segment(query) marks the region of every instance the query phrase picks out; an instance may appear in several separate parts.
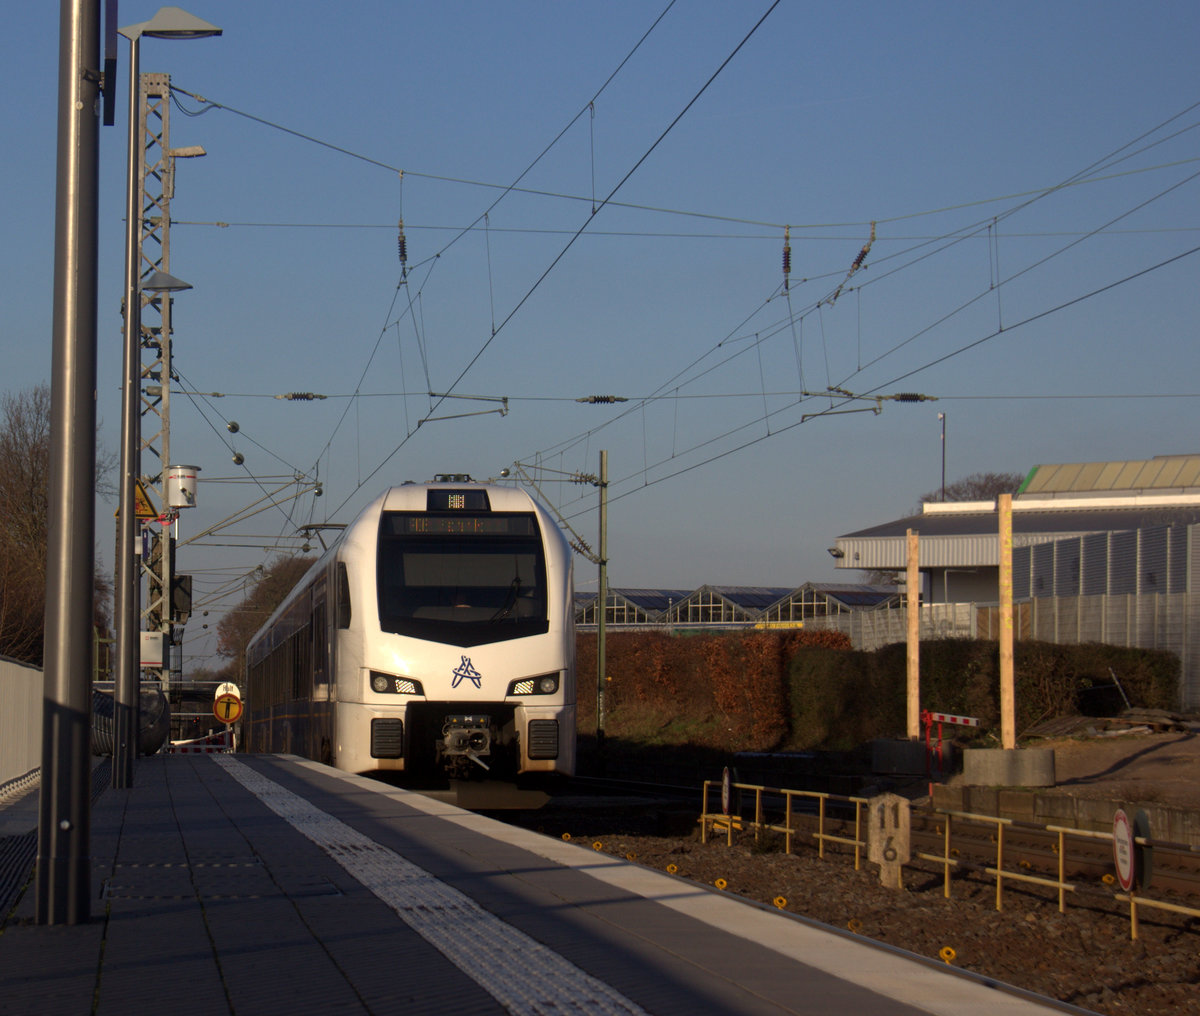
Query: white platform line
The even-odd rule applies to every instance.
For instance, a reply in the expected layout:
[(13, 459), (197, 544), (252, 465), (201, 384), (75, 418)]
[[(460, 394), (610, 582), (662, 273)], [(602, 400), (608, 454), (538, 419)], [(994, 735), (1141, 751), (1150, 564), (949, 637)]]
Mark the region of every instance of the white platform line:
[(586, 874), (612, 886), (660, 904), (716, 928), (764, 946), (788, 958), (936, 1016), (960, 1016), (965, 1012), (985, 1012), (990, 1016), (1040, 1016), (1064, 1012), (1062, 1007), (992, 987), (987, 983), (923, 961), (898, 949), (890, 949), (782, 912), (752, 907), (739, 899), (596, 851), (493, 820), (418, 794), (331, 769), (294, 756), (285, 756), (290, 762), (400, 801), (404, 806), (456, 824)]
[(230, 756), (214, 754), (213, 761), (326, 853), (511, 1013), (533, 1016), (570, 1013), (643, 1014), (642, 1008), (521, 931), (493, 916), (468, 897), (423, 870)]

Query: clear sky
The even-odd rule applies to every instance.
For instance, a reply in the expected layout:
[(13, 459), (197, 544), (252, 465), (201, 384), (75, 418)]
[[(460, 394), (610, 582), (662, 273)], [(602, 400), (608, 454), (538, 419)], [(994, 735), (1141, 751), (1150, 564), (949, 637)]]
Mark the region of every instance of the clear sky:
[[(899, 516), (940, 485), (943, 412), (947, 480), (980, 471), (1026, 472), (1034, 464), (1195, 453), (1200, 317), (1200, 4), (1181, 2), (831, 3), (707, 0), (644, 3), (195, 0), (187, 10), (224, 28), (220, 39), (142, 42), (141, 69), (172, 75), (171, 145), (204, 145), (207, 157), (178, 162), (170, 270), (195, 286), (175, 299), (171, 458), (201, 466), (200, 507), (184, 514), (183, 540), (275, 488), (264, 476), (320, 477), (324, 497), (304, 497), (179, 552), (214, 617), (242, 594), (241, 579), (308, 521), (344, 521), (387, 484), (455, 470), (484, 479), (519, 461), (595, 547), (597, 490), (558, 481), (610, 455), (609, 576), (614, 586), (799, 585), (808, 580), (860, 581), (857, 571), (836, 571), (826, 550), (837, 536)], [(4, 36), (3, 389), (12, 392), (50, 378), (58, 20), (57, 4), (9, 5)], [(118, 123), (101, 131), (100, 440), (112, 451), (118, 440), (128, 44), (120, 39)], [(214, 641), (194, 619), (188, 630), (188, 661), (206, 661)], [(96, 515), (101, 566), (111, 568), (111, 503)], [(158, 7), (125, 1), (118, 23), (147, 21)], [(577, 587), (595, 588), (595, 568), (577, 558)], [(272, 398), (296, 390), (329, 396), (309, 403)], [(405, 276), (396, 249), (401, 217), (409, 254)], [(580, 404), (587, 395), (619, 395), (621, 404)], [(782, 275), (785, 227), (790, 236), (791, 274)], [(938, 401), (898, 402), (896, 393), (921, 393)]]

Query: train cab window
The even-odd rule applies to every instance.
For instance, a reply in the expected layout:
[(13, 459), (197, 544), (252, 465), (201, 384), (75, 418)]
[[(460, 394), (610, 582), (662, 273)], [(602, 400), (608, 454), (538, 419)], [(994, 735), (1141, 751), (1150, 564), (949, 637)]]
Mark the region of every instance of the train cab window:
[(454, 513), (386, 512), (381, 520), (377, 577), (380, 623), (382, 630), (460, 646), (478, 645), (540, 634), (548, 630), (545, 560), (539, 526), (533, 513), (477, 513), (468, 511)]
[(340, 629), (349, 629), (351, 621), (351, 602), (347, 569), (344, 562), (338, 561), (336, 567), (336, 626)]

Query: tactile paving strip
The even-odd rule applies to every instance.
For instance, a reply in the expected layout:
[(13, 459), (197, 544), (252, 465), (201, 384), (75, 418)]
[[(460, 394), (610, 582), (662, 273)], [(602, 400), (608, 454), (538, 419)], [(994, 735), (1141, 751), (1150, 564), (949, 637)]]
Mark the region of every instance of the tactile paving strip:
[(234, 756), (213, 756), (213, 760), (271, 809), (326, 852), (350, 874), (390, 907), (402, 920), (514, 1014), (642, 1014), (645, 1010), (532, 938), (489, 913), (471, 899), (395, 853), (236, 760)]

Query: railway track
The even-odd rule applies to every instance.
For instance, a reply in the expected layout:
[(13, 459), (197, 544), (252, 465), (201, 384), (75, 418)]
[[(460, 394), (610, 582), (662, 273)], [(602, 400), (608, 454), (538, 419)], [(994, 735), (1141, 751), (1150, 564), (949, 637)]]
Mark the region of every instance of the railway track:
[[(1151, 889), (1157, 894), (1183, 897), (1194, 903), (1200, 899), (1200, 849), (1181, 844), (1158, 843), (1147, 850), (1149, 879), (1140, 886), (1142, 890)], [(1006, 826), (1003, 835), (1004, 868), (1052, 878), (1059, 878), (1060, 838), (1057, 832), (1030, 825), (1015, 823)], [(1071, 837), (1060, 876), (1086, 890), (1111, 891), (1115, 885), (1113, 852), (1111, 840)], [(997, 834), (995, 825), (955, 821), (953, 834), (954, 856), (962, 866), (986, 867), (996, 862)], [(914, 852), (940, 856), (944, 854), (946, 816), (928, 809), (913, 809), (912, 839)]]
[[(1001, 865), (1005, 871), (1052, 880), (1060, 878), (1074, 885), (1076, 897), (1093, 892), (1109, 896), (1120, 889), (1116, 882), (1111, 839), (1067, 836), (1064, 863), (1060, 869), (1060, 833), (1030, 823), (1008, 822), (1000, 834), (996, 823), (951, 817), (953, 874), (960, 877), (969, 872), (996, 872), (998, 836), (1003, 836)], [(576, 797), (592, 797), (612, 808), (614, 797), (629, 799), (625, 807), (631, 815), (647, 807), (645, 801), (668, 802), (675, 806), (662, 814), (663, 835), (676, 835), (679, 829), (678, 810), (692, 802), (697, 818), (702, 810), (702, 789), (679, 781), (665, 782), (611, 778), (575, 777), (568, 793)], [(1138, 889), (1194, 906), (1200, 904), (1200, 847), (1160, 842), (1148, 849), (1149, 882), (1143, 881)], [(941, 874), (942, 864), (929, 858), (945, 856), (946, 815), (926, 807), (914, 807), (911, 813), (912, 867)], [(852, 806), (829, 799), (826, 810), (824, 833), (849, 839), (856, 834)], [(793, 804), (792, 820), (796, 843), (816, 843), (811, 834), (818, 832), (817, 804)], [(761, 805), (767, 825), (782, 825), (785, 808), (783, 794), (764, 793)], [(753, 795), (743, 791), (741, 802), (733, 808), (746, 823), (754, 821)]]
[[(696, 828), (702, 812), (700, 785), (693, 768), (692, 780), (579, 780), (540, 812), (508, 817), (544, 834), (661, 870), (699, 884), (928, 957), (1099, 1012), (1177, 1013), (1194, 1006), (1196, 935), (1200, 921), (1194, 914), (1148, 909), (1147, 901), (1170, 901), (1192, 912), (1200, 907), (1196, 886), (1197, 853), (1156, 847), (1152, 884), (1138, 893), (1137, 916), (1117, 885), (1104, 879), (1114, 871), (1109, 841), (1070, 840), (1066, 878), (1075, 885), (1061, 914), (1055, 887), (1003, 879), (1003, 907), (998, 907), (994, 829), (951, 817), (954, 855), (950, 899), (943, 899), (943, 865), (916, 857), (904, 870), (904, 892), (886, 887), (860, 846), (861, 871), (855, 869), (852, 845), (828, 838), (855, 839), (853, 804), (847, 817), (836, 813), (838, 802), (827, 798), (824, 859), (817, 855), (818, 815), (793, 801), (793, 845), (788, 857), (782, 834), (764, 830), (755, 842), (755, 794), (743, 790), (741, 816), (729, 850), (724, 829), (709, 828), (708, 843), (702, 844)], [(1003, 870), (1056, 880), (1059, 857), (1046, 833), (1009, 824), (1001, 832)], [(917, 807), (913, 814), (913, 852), (939, 857), (944, 849), (945, 815)], [(782, 797), (763, 796), (763, 822), (782, 824)], [(720, 809), (717, 786), (710, 790), (709, 814)], [(859, 841), (865, 840), (865, 815), (860, 815)]]

